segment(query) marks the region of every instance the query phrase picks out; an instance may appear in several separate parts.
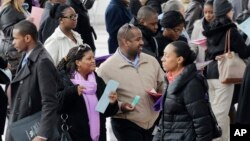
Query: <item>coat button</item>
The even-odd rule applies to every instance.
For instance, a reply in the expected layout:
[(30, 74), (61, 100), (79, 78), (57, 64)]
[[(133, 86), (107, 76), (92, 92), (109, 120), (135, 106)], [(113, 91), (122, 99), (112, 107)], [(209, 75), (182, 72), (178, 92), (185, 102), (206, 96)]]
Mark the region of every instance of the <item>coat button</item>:
[(23, 80), (22, 81), (21, 79), (20, 84), (23, 84)]

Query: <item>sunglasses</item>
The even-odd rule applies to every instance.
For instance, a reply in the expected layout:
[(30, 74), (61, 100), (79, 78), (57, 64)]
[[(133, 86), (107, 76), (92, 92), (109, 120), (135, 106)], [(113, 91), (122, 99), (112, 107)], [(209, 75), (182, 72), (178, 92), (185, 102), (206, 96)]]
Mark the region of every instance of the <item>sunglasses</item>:
[(75, 54), (76, 56), (80, 50), (84, 50), (83, 51), (87, 49), (87, 48), (90, 49), (92, 48), (87, 44), (82, 44), (84, 45), (79, 45), (77, 50)]
[(74, 15), (66, 16), (62, 16), (62, 18), (65, 18), (73, 20), (77, 20), (78, 16), (78, 14), (72, 14)]
[(134, 28), (134, 25), (132, 24), (126, 23), (125, 26), (126, 27), (125, 34), (124, 33), (125, 37), (124, 35), (125, 39), (129, 40), (128, 39), (128, 31), (130, 31), (133, 26)]
[(182, 29), (172, 28), (171, 30), (175, 32), (176, 33), (181, 33), (182, 31)]

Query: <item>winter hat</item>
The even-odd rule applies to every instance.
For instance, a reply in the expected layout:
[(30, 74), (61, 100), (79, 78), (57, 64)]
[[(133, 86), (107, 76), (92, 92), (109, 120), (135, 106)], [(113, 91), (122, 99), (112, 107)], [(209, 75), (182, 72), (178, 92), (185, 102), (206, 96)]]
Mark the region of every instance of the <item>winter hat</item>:
[(213, 9), (215, 16), (215, 17), (219, 17), (227, 14), (232, 8), (232, 6), (230, 2), (227, 1), (229, 0), (214, 0), (213, 8), (215, 9)]
[(169, 11), (165, 13), (164, 13), (163, 17), (160, 22), (160, 25), (165, 28), (173, 28), (181, 24), (185, 24), (185, 21), (183, 16), (180, 12), (176, 11)]

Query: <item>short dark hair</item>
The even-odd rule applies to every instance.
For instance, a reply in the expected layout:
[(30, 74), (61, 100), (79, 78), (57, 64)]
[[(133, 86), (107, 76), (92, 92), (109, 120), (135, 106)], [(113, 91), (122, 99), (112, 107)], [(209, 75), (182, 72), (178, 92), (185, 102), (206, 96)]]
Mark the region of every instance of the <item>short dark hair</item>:
[(214, 0), (207, 0), (204, 5), (208, 5), (213, 6), (213, 4)]
[(182, 14), (178, 11), (169, 11), (165, 13), (164, 12), (163, 17), (160, 22), (160, 25), (165, 28), (173, 28), (182, 24), (185, 24), (185, 20)]
[(16, 24), (15, 23), (14, 29), (18, 29), (19, 30), (19, 34), (21, 34), (23, 36), (29, 35), (34, 39), (32, 40), (37, 41), (38, 37), (38, 32), (36, 27), (35, 24), (27, 20), (24, 20), (20, 22)]
[(50, 11), (50, 17), (54, 19), (58, 19), (58, 20), (63, 17), (63, 14), (64, 10), (72, 6), (69, 6), (71, 5), (57, 3), (57, 4), (54, 5)]
[(136, 20), (137, 19), (138, 20), (151, 18), (153, 15), (158, 14), (156, 10), (149, 6), (144, 6), (140, 8), (137, 14)]

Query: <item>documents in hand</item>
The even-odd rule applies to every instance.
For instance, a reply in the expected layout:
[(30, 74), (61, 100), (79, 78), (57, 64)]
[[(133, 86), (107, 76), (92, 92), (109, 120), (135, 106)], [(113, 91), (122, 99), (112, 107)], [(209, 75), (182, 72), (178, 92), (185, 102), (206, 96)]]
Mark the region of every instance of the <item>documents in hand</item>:
[(41, 112), (38, 112), (34, 114), (21, 119), (17, 121), (12, 123), (9, 128), (10, 132), (11, 135), (14, 141), (30, 141), (36, 136), (37, 136), (38, 131), (40, 126)]
[(210, 60), (208, 61), (196, 63), (196, 66), (197, 70), (201, 70), (205, 68), (208, 64), (209, 64), (214, 60)]
[(239, 29), (241, 29), (241, 31), (242, 31), (246, 34), (247, 34), (248, 37), (250, 37), (250, 25), (249, 27), (250, 23), (250, 16), (249, 18), (245, 20), (245, 21), (238, 25)]
[(207, 39), (205, 38), (200, 39), (192, 40), (191, 43), (198, 45), (200, 45), (202, 47), (206, 47), (206, 45)]
[(115, 92), (119, 85), (119, 82), (118, 82), (114, 80), (109, 80), (103, 93), (102, 96), (98, 102), (96, 107), (95, 110), (101, 113), (104, 113), (109, 104), (109, 95), (111, 92)]
[(146, 90), (146, 92), (155, 100), (153, 101), (157, 101), (162, 95), (162, 94), (155, 92), (157, 91), (153, 88), (150, 90)]

